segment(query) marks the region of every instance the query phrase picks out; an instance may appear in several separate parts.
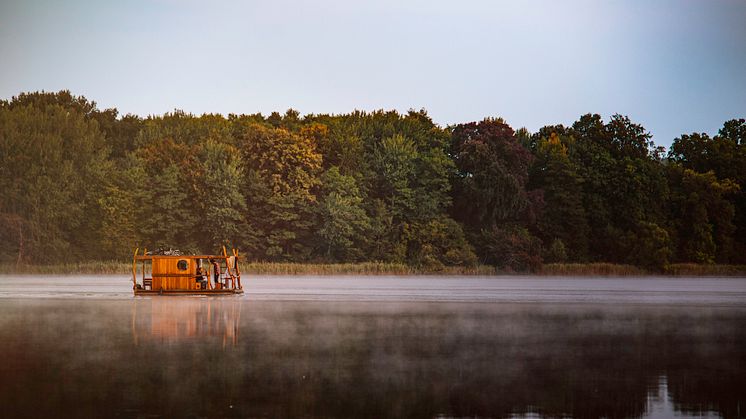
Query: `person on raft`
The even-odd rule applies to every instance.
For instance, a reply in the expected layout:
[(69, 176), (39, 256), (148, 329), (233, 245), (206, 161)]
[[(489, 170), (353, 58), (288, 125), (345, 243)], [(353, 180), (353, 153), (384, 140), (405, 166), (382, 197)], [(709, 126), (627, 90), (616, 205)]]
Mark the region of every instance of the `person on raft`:
[(220, 282), (220, 272), (221, 270), (219, 264), (214, 260), (216, 259), (211, 259), (208, 261), (212, 264), (213, 268), (213, 274), (215, 285), (215, 289), (222, 289), (222, 285)]

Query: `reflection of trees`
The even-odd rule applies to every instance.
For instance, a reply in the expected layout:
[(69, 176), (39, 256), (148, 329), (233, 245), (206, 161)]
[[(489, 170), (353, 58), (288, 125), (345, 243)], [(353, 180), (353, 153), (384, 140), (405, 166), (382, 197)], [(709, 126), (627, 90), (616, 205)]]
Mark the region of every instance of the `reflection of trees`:
[[(729, 309), (655, 308), (551, 308), (533, 305), (496, 305), (341, 303), (276, 303), (239, 300), (162, 298), (164, 306), (138, 299), (136, 319), (137, 345), (132, 338), (131, 301), (76, 307), (59, 303), (54, 307), (14, 304), (0, 306), (0, 347), (13, 363), (0, 364), (0, 407), (0, 415), (7, 417), (19, 410), (48, 415), (63, 409), (73, 415), (131, 412), (133, 416), (393, 417), (474, 416), (501, 417), (530, 412), (549, 417), (639, 417), (647, 411), (650, 396), (659, 393), (660, 377), (667, 377), (667, 394), (671, 395), (673, 408), (681, 412), (714, 411), (726, 417), (737, 417), (745, 397), (746, 311)], [(186, 320), (155, 327), (149, 319), (169, 315)], [(230, 334), (226, 316), (235, 318), (236, 333)], [(236, 345), (224, 345), (224, 336), (235, 337)], [(56, 316), (39, 315), (41, 309)], [(242, 318), (239, 324), (234, 306)]]

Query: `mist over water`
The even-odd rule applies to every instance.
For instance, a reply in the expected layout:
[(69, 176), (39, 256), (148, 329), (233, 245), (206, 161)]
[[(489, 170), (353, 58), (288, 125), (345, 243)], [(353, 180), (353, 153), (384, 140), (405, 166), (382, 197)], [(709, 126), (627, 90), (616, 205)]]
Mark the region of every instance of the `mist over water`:
[(304, 301), (256, 299), (250, 294), (242, 297), (208, 298), (200, 297), (104, 298), (99, 296), (74, 298), (0, 298), (0, 350), (5, 359), (0, 365), (0, 417), (420, 417), (447, 416), (518, 417), (742, 417), (746, 391), (746, 307), (737, 305), (536, 303), (428, 301), (368, 301), (312, 300)]

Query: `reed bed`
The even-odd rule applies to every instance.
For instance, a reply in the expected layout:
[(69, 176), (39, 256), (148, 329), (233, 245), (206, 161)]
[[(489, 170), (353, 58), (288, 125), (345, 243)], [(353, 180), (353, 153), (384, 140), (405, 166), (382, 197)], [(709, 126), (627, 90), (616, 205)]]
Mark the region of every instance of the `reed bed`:
[[(486, 265), (441, 267), (436, 269), (411, 266), (399, 263), (373, 262), (331, 264), (317, 263), (290, 263), (250, 262), (241, 264), (242, 273), (252, 275), (476, 275), (487, 276), (516, 273), (499, 271), (494, 267)], [(667, 266), (663, 272), (651, 272), (635, 266), (609, 263), (554, 263), (545, 265), (535, 274), (547, 276), (607, 276), (611, 277), (660, 275), (671, 276), (691, 276), (696, 277), (719, 276), (742, 277), (746, 276), (746, 265), (671, 264)], [(46, 265), (0, 264), (0, 274), (40, 274), (45, 275), (58, 274), (131, 274), (132, 270), (131, 262), (112, 261), (91, 261), (74, 263)], [(138, 274), (141, 269), (138, 263)]]
[(652, 275), (705, 277), (711, 276), (728, 277), (741, 277), (746, 276), (746, 265), (723, 265), (684, 263), (666, 265), (663, 271), (649, 271), (639, 267), (629, 265), (606, 263), (557, 263), (555, 264), (544, 264), (539, 274), (543, 275), (572, 276), (648, 276)]
[(0, 274), (127, 274), (132, 272), (132, 263), (117, 261), (91, 261), (89, 262), (83, 262), (60, 264), (45, 265), (7, 264), (0, 264)]
[(725, 276), (742, 277), (746, 276), (746, 265), (723, 265), (713, 264), (711, 265), (703, 264), (683, 263), (681, 264), (671, 264), (666, 267), (666, 274), (674, 276)]
[(446, 275), (493, 275), (497, 272), (493, 267), (483, 265), (472, 267), (446, 267), (439, 269), (431, 269), (416, 267), (398, 263), (373, 262), (331, 264), (276, 263), (275, 263), (255, 262), (242, 265), (242, 272), (253, 274), (268, 275), (425, 275), (429, 274)]
[[(245, 262), (241, 264), (241, 273), (259, 275), (423, 275), (427, 274), (446, 275), (493, 275), (497, 272), (493, 267), (484, 265), (469, 267), (444, 267), (440, 269), (429, 269), (416, 267), (398, 263), (374, 262), (331, 264), (297, 263)], [(129, 262), (111, 261), (92, 261), (75, 263), (44, 265), (32, 265), (0, 264), (0, 274), (131, 274), (133, 265)], [(138, 264), (138, 273), (142, 271)]]
[(553, 264), (544, 264), (539, 274), (549, 276), (553, 275), (562, 276), (571, 276), (575, 275), (580, 276), (642, 276), (649, 275), (650, 273), (638, 267), (630, 265), (607, 263), (551, 263)]
[(346, 274), (355, 275), (373, 275), (377, 274), (400, 275), (410, 275), (415, 273), (413, 268), (404, 264), (377, 262), (331, 264), (278, 263), (263, 262), (241, 263), (241, 272), (246, 273), (264, 275), (342, 275)]

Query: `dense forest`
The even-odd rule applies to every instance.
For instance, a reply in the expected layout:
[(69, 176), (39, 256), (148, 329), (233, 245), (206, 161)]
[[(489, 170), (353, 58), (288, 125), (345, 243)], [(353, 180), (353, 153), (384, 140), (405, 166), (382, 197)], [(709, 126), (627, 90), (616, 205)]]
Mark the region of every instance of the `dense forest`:
[(740, 185), (746, 185), (746, 120), (727, 120), (714, 138), (702, 133), (681, 134), (667, 151), (655, 145), (644, 127), (619, 114), (605, 121), (597, 114), (582, 115), (572, 126), (552, 125), (531, 133), (497, 117), (441, 128), (422, 110), (401, 114), (395, 111), (356, 112), (340, 115), (301, 115), (295, 110), (267, 115), (193, 115), (178, 111), (160, 116), (119, 115), (116, 109), (99, 110), (94, 102), (62, 90), (57, 93), (24, 93), (0, 103), (0, 262), (17, 264), (112, 259), (130, 257), (133, 247), (176, 248), (189, 252), (215, 252), (220, 246), (237, 247), (252, 261), (331, 262), (388, 261), (435, 269), (452, 265), (490, 264), (505, 270), (530, 271), (548, 262), (607, 262), (632, 264), (656, 271), (673, 262), (714, 263), (746, 263), (746, 196)]

